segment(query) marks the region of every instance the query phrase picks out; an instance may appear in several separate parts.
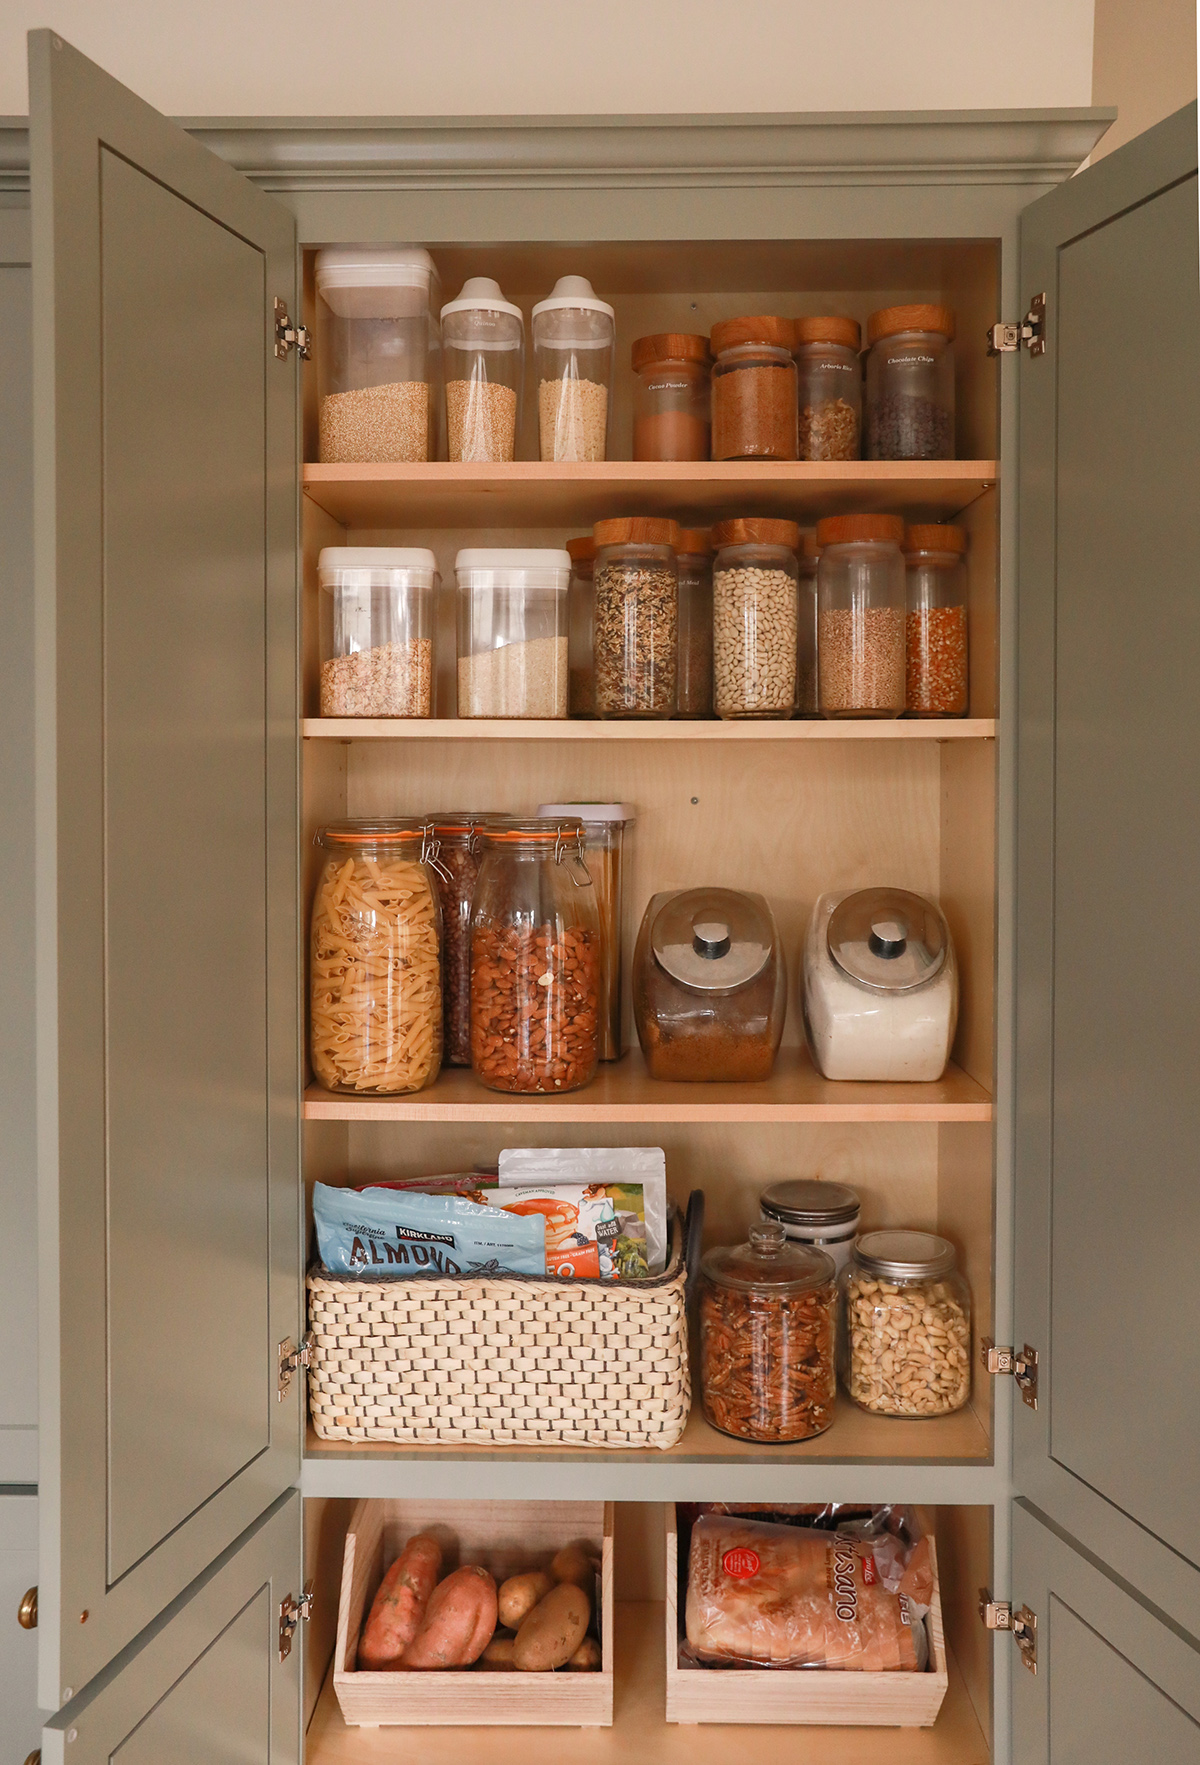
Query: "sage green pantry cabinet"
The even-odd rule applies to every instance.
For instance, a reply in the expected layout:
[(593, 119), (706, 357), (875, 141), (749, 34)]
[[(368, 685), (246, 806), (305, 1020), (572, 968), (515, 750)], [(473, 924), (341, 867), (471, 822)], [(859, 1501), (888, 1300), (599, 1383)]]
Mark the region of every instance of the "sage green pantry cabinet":
[[(1059, 927), (1080, 905), (1055, 894), (1054, 853), (1110, 945), (1118, 928), (1103, 918), (1109, 872), (1124, 905), (1137, 893), (1131, 834), (1083, 877), (1096, 771), (1135, 833), (1141, 884), (1166, 870), (1173, 900), (1197, 868), (1161, 795), (1138, 793), (1147, 724), (1175, 743), (1154, 791), (1195, 766), (1195, 730), (1170, 727), (1148, 665), (1119, 671), (1111, 651), (1130, 605), (1122, 566), (1131, 470), (1151, 488), (1193, 476), (1198, 422), (1194, 392), (1118, 447), (1102, 390), (1129, 399), (1112, 332), (1094, 334), (1097, 313), (1153, 295), (1159, 359), (1195, 376), (1194, 206), (1188, 263), (1150, 211), (1196, 177), (1194, 111), (1060, 188), (1097, 139), (1097, 113), (588, 120), (575, 124), (168, 124), (47, 32), (32, 39), (38, 638), (41, 1692), (45, 1759), (166, 1757), (274, 1762), (301, 1756), (298, 1644), (280, 1661), (279, 1605), (301, 1593), (299, 1500), (351, 1495), (921, 1500), (946, 1514), (947, 1624), (981, 1728), (981, 1758), (1068, 1762), (1109, 1732), (1131, 1673), (1155, 1681), (1141, 1703), (1150, 1756), (1189, 1759), (1200, 1701), (1187, 1667), (1200, 1632), (1200, 1571), (1183, 1527), (1194, 1448), (1174, 1412), (1164, 1459), (1134, 1439), (1118, 1468), (1101, 1397), (1122, 1390), (1143, 1436), (1166, 1405), (1195, 1416), (1195, 1372), (1105, 1317), (1096, 1368), (1080, 1347), (1078, 1314), (1111, 1293), (1120, 1213), (1132, 1171), (1128, 1135), (1168, 1148), (1187, 1106), (1173, 1070), (1152, 1082), (1105, 1068), (1115, 1045), (1096, 1040), (1111, 977), (1124, 1010), (1152, 1022), (1188, 958), (1136, 969), (1124, 944), (1098, 960), (1090, 939)], [(514, 263), (549, 277), (582, 258), (623, 266), (625, 293), (912, 289), (959, 306), (964, 442), (1000, 471), (971, 491), (995, 621), (975, 689), (996, 722), (926, 750), (946, 792), (996, 805), (994, 1009), (981, 1073), (993, 1125), (928, 1130), (950, 1218), (975, 1206), (976, 1304), (992, 1336), (1038, 1351), (1037, 1414), (1015, 1403), (1012, 1379), (976, 1374), (977, 1403), (952, 1451), (934, 1423), (839, 1456), (837, 1428), (810, 1452), (654, 1455), (302, 1451), (296, 1378), (278, 1400), (280, 1343), (299, 1340), (304, 1239), (299, 1161), (338, 1127), (300, 1118), (298, 438), (296, 353), (276, 350), (276, 299), (300, 320), (298, 248), (354, 240), (420, 240), (441, 256), (445, 277), (512, 245)], [(1037, 1675), (1022, 1665), (1012, 1638), (978, 1629), (972, 1575), (1037, 1616)], [(1048, 294), (1044, 352), (1006, 354), (997, 367), (981, 348), (984, 329)], [(1150, 1245), (1175, 1231), (1182, 1257), (1188, 1214), (1182, 1148), (1158, 1188)], [(1155, 1328), (1188, 1330), (1186, 1289), (1155, 1295)], [(1114, 532), (1088, 551), (1080, 538), (1080, 490)], [(955, 1561), (956, 1513), (992, 1541)], [(894, 1743), (860, 1730), (856, 1756), (882, 1760)], [(1088, 1142), (1080, 1118), (1110, 1108), (1102, 1142)], [(1113, 220), (1146, 211), (1136, 250)], [(337, 1587), (316, 1588), (323, 1635)], [(1097, 629), (1083, 617), (1084, 575), (1095, 598)], [(15, 187), (21, 139), (3, 142)]]

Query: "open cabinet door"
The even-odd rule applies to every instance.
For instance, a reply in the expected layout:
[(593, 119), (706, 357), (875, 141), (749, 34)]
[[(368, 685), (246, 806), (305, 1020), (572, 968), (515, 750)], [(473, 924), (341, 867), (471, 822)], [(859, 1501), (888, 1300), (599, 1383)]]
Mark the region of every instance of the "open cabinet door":
[[(1015, 1484), (1019, 1493), (1163, 1615), (1200, 1638), (1200, 1508), (1194, 1490), (1200, 1454), (1200, 1361), (1196, 1353), (1196, 1272), (1200, 1264), (1200, 1085), (1197, 1081), (1200, 869), (1200, 503), (1200, 292), (1197, 257), (1196, 109), (1194, 104), (1035, 203), (1022, 220), (1022, 282), (1027, 298), (1046, 293), (1044, 353), (1026, 355), (1020, 370), (1020, 534), (1018, 602), (1016, 1344), (1036, 1350), (1036, 1406), (1015, 1402)], [(1092, 1660), (1082, 1641), (1063, 1658)], [(1034, 1603), (1017, 1580), (1013, 1600)]]
[(279, 1343), (299, 1335), (296, 620), (297, 376), (294, 357), (276, 358), (273, 300), (297, 307), (294, 226), (286, 211), (50, 33), (30, 36), (35, 395), (37, 1035), (40, 1279), (40, 1701), (53, 1711), (76, 1693), (297, 1479), (300, 1380), (277, 1402)]

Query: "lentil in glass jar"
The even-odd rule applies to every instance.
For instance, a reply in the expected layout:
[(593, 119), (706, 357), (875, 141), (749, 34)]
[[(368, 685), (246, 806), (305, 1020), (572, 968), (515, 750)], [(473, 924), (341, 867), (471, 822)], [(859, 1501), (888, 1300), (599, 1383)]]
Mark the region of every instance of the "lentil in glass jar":
[(863, 514), (826, 517), (817, 524), (816, 541), (821, 550), (818, 568), (818, 675), (820, 710), (825, 717), (899, 717), (905, 709), (905, 570), (900, 548), (905, 525), (899, 516)]
[(634, 461), (706, 461), (710, 456), (711, 412), (709, 340), (706, 336), (686, 334), (659, 334), (635, 340), (631, 353), (634, 377), (633, 454)]
[(714, 527), (713, 634), (714, 706), (719, 718), (783, 719), (791, 717), (795, 701), (797, 646), (797, 551), (801, 529), (793, 522), (763, 518), (725, 520)]
[(566, 547), (571, 563), (568, 591), (567, 625), (568, 659), (568, 708), (570, 716), (595, 717), (594, 636), (594, 576), (595, 542), (591, 534), (567, 540)]
[(680, 529), (677, 542), (678, 594), (678, 643), (676, 716), (680, 718), (711, 717), (713, 706), (713, 546), (710, 529)]
[(601, 718), (670, 718), (676, 706), (678, 614), (676, 546), (679, 528), (674, 521), (650, 516), (600, 521), (592, 531), (596, 543), (594, 648), (596, 711)]
[(868, 353), (866, 359), (866, 458), (874, 460), (919, 460), (955, 458), (955, 390), (954, 357), (955, 313), (949, 308), (927, 304), (913, 304), (879, 310), (868, 317)]
[(715, 359), (712, 375), (712, 456), (714, 460), (749, 458), (792, 460), (797, 459), (797, 370), (792, 354), (793, 322), (778, 316), (732, 318), (718, 323), (711, 331), (711, 346)]
[(699, 1287), (700, 1380), (705, 1417), (714, 1428), (738, 1438), (763, 1442), (795, 1441), (819, 1435), (833, 1423), (836, 1394), (835, 1348), (836, 1288), (833, 1260), (822, 1250), (790, 1242), (782, 1224), (765, 1220), (750, 1226), (748, 1244), (712, 1249), (702, 1259)]
[(839, 1278), (842, 1312), (839, 1346), (840, 1368), (846, 1391), (859, 1407), (878, 1414), (910, 1418), (943, 1415), (964, 1407), (970, 1395), (971, 1311), (969, 1289), (957, 1267), (954, 1247), (942, 1237), (919, 1231), (885, 1229), (860, 1236)]
[(807, 317), (794, 320), (794, 349), (798, 378), (798, 458), (835, 461), (859, 459), (861, 450), (862, 369), (859, 355), (861, 332), (857, 320), (833, 314), (827, 317)]
[(796, 716), (803, 718), (820, 716), (817, 655), (818, 601), (817, 583), (820, 552), (814, 529), (802, 529), (800, 543), (797, 553), (797, 671)]
[(904, 544), (907, 584), (906, 644), (907, 670), (907, 706), (910, 715), (927, 718), (965, 716), (968, 708), (968, 637), (966, 569), (963, 556), (966, 546), (966, 530), (956, 525), (927, 523), (907, 527)]

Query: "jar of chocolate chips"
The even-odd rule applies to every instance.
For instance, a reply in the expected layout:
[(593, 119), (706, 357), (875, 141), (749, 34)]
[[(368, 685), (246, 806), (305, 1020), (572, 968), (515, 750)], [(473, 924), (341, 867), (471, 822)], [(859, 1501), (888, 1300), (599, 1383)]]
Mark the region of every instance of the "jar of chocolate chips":
[(938, 305), (920, 303), (885, 308), (869, 315), (867, 333), (869, 347), (866, 362), (866, 458), (874, 460), (931, 460), (955, 458), (954, 311)]

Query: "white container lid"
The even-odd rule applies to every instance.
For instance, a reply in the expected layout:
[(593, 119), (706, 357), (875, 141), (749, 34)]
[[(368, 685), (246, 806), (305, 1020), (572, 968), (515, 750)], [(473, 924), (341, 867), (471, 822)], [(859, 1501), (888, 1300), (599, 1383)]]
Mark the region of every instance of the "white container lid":
[(536, 304), (531, 311), (534, 320), (542, 313), (567, 309), (585, 310), (605, 314), (611, 320), (615, 318), (613, 307), (597, 298), (589, 280), (583, 276), (568, 275), (559, 278), (550, 296)]
[(432, 550), (417, 548), (338, 547), (321, 549), (318, 560), (318, 575), (322, 581), (344, 572), (366, 572), (375, 573), (398, 572), (416, 573), (431, 579), (437, 574), (437, 560)]
[(570, 555), (564, 550), (528, 548), (469, 548), (458, 551), (455, 561), (456, 572), (486, 570), (556, 569), (569, 573), (571, 566)]
[(473, 277), (466, 280), (458, 297), (441, 308), (441, 319), (457, 313), (480, 311), (503, 313), (514, 318), (523, 326), (523, 316), (520, 308), (504, 298), (498, 282), (488, 277)]
[(418, 246), (347, 246), (323, 249), (317, 252), (315, 270), (317, 291), (333, 313), (340, 317), (381, 319), (415, 317), (426, 311), (434, 300), (433, 290), (438, 284), (437, 270), (428, 251)]
[(600, 803), (578, 802), (574, 803), (555, 803), (539, 805), (536, 812), (538, 818), (574, 818), (584, 822), (597, 824), (622, 823), (628, 825), (636, 822), (636, 807), (627, 803)]

